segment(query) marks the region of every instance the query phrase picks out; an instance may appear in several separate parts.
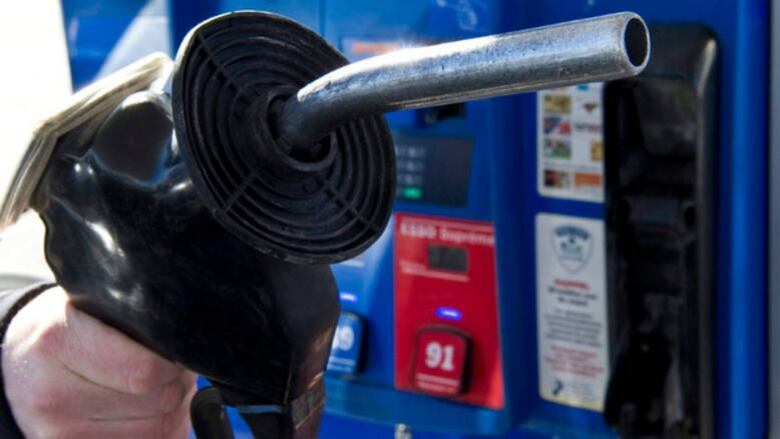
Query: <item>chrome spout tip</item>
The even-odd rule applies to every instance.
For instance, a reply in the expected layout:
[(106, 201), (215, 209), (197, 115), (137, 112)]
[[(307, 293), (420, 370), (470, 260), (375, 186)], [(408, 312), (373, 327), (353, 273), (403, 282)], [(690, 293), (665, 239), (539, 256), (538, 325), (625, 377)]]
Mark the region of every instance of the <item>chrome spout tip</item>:
[(651, 52), (650, 37), (648, 27), (642, 18), (638, 14), (630, 13), (628, 19), (624, 22), (622, 30), (622, 45), (632, 69), (637, 74), (643, 70), (649, 61)]

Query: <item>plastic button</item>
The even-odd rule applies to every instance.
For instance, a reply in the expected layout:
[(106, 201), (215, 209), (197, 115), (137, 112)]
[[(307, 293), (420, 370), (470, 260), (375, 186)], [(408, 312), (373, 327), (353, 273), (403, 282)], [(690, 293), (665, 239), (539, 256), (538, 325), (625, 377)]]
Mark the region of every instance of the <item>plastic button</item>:
[(337, 328), (335, 333), (327, 366), (327, 372), (339, 374), (354, 374), (359, 371), (363, 331), (364, 332), (362, 319), (358, 315), (347, 312), (342, 312), (339, 318)]
[(465, 385), (465, 372), (469, 349), (469, 337), (455, 329), (439, 328), (420, 329), (417, 336), (412, 377), (413, 385), (422, 392), (437, 396), (454, 396), (463, 392)]

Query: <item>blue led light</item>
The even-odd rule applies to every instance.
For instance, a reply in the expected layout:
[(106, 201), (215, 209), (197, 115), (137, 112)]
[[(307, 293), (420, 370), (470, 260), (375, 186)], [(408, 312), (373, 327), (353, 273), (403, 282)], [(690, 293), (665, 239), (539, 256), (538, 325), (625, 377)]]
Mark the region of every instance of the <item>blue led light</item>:
[(349, 302), (353, 303), (357, 302), (358, 298), (356, 294), (348, 292), (340, 292), (339, 295), (340, 295), (340, 299), (345, 302)]
[(462, 313), (458, 310), (453, 308), (447, 307), (439, 307), (436, 311), (436, 316), (443, 319), (458, 321), (462, 319)]

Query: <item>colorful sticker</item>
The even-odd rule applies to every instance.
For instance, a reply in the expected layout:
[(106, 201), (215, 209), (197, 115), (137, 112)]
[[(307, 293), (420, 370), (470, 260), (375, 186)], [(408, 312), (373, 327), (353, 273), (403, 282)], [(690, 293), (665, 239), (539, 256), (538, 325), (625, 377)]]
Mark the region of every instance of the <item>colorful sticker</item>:
[(539, 379), (540, 394), (543, 399), (558, 403), (601, 412), (609, 371), (608, 357), (605, 252), (604, 221), (549, 214), (539, 214), (536, 218), (537, 310)]
[(603, 146), (602, 113), (602, 83), (592, 83), (543, 91), (538, 93), (538, 128), (537, 132), (538, 152), (538, 184), (540, 195), (547, 196), (597, 202), (602, 202), (604, 198), (603, 183)]

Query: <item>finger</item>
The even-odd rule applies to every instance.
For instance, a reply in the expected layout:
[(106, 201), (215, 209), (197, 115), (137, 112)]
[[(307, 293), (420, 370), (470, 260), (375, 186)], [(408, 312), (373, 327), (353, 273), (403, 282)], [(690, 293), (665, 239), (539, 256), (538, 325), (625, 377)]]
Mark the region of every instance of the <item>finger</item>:
[(14, 400), (14, 407), (18, 412), (32, 414), (34, 418), (43, 415), (60, 415), (72, 418), (85, 419), (113, 419), (157, 416), (175, 411), (183, 404), (194, 386), (194, 381), (189, 372), (147, 394), (135, 395), (121, 392), (98, 385), (71, 372), (57, 363), (38, 357), (29, 357), (26, 367), (27, 376), (25, 385), (20, 386), (17, 378), (7, 382), (6, 392), (10, 400)]
[[(92, 419), (72, 416), (69, 410), (61, 410), (68, 406), (55, 401), (47, 403), (41, 398), (35, 399), (39, 407), (28, 412), (32, 415), (25, 418), (28, 422), (20, 423), (23, 432), (27, 438), (49, 438), (53, 437), (62, 438), (147, 438), (184, 439), (189, 431), (189, 407), (194, 390), (194, 384), (173, 410), (167, 413), (148, 416), (126, 414), (112, 419)], [(185, 388), (191, 383), (190, 377), (183, 377)], [(71, 401), (72, 405), (78, 405), (78, 401)], [(38, 392), (38, 396), (48, 396)], [(40, 404), (45, 404), (42, 411)], [(122, 394), (126, 397), (130, 395)]]
[(183, 372), (183, 368), (163, 358), (115, 329), (108, 326), (67, 304), (65, 312), (65, 331), (60, 359), (64, 365), (76, 373), (99, 385), (125, 393), (140, 395), (145, 394), (175, 379)]
[(84, 395), (85, 405), (73, 416), (80, 416), (96, 420), (114, 420), (147, 417), (171, 414), (176, 412), (184, 406), (189, 407), (193, 395), (196, 389), (195, 376), (192, 372), (186, 372), (178, 379), (166, 384), (151, 394), (137, 396), (118, 392), (108, 395), (104, 392), (89, 400), (88, 395)]
[(65, 401), (55, 405), (59, 406), (58, 413), (76, 418), (96, 420), (111, 420), (153, 417), (171, 413), (179, 409), (184, 402), (190, 390), (190, 386), (184, 376), (174, 380), (144, 395), (136, 395), (124, 393), (103, 387), (85, 380), (81, 377), (71, 374), (55, 391), (71, 399), (70, 404)]
[(102, 439), (106, 438), (119, 439), (134, 439), (138, 438), (151, 439), (168, 439), (164, 430), (164, 416), (119, 420), (56, 420), (49, 420), (48, 425), (57, 425), (56, 429), (41, 428), (35, 437), (47, 438), (54, 437), (66, 439)]
[(184, 439), (188, 437), (191, 428), (190, 409), (191, 402), (197, 390), (194, 379), (189, 392), (185, 398), (183, 403), (180, 409), (171, 414), (166, 415), (163, 428), (164, 432), (166, 432), (166, 437), (170, 437), (172, 439)]
[(103, 438), (108, 437), (117, 438), (184, 439), (189, 430), (189, 405), (183, 403), (174, 411), (164, 415), (145, 418), (106, 420), (91, 421), (84, 424), (82, 430), (74, 430), (74, 438)]

